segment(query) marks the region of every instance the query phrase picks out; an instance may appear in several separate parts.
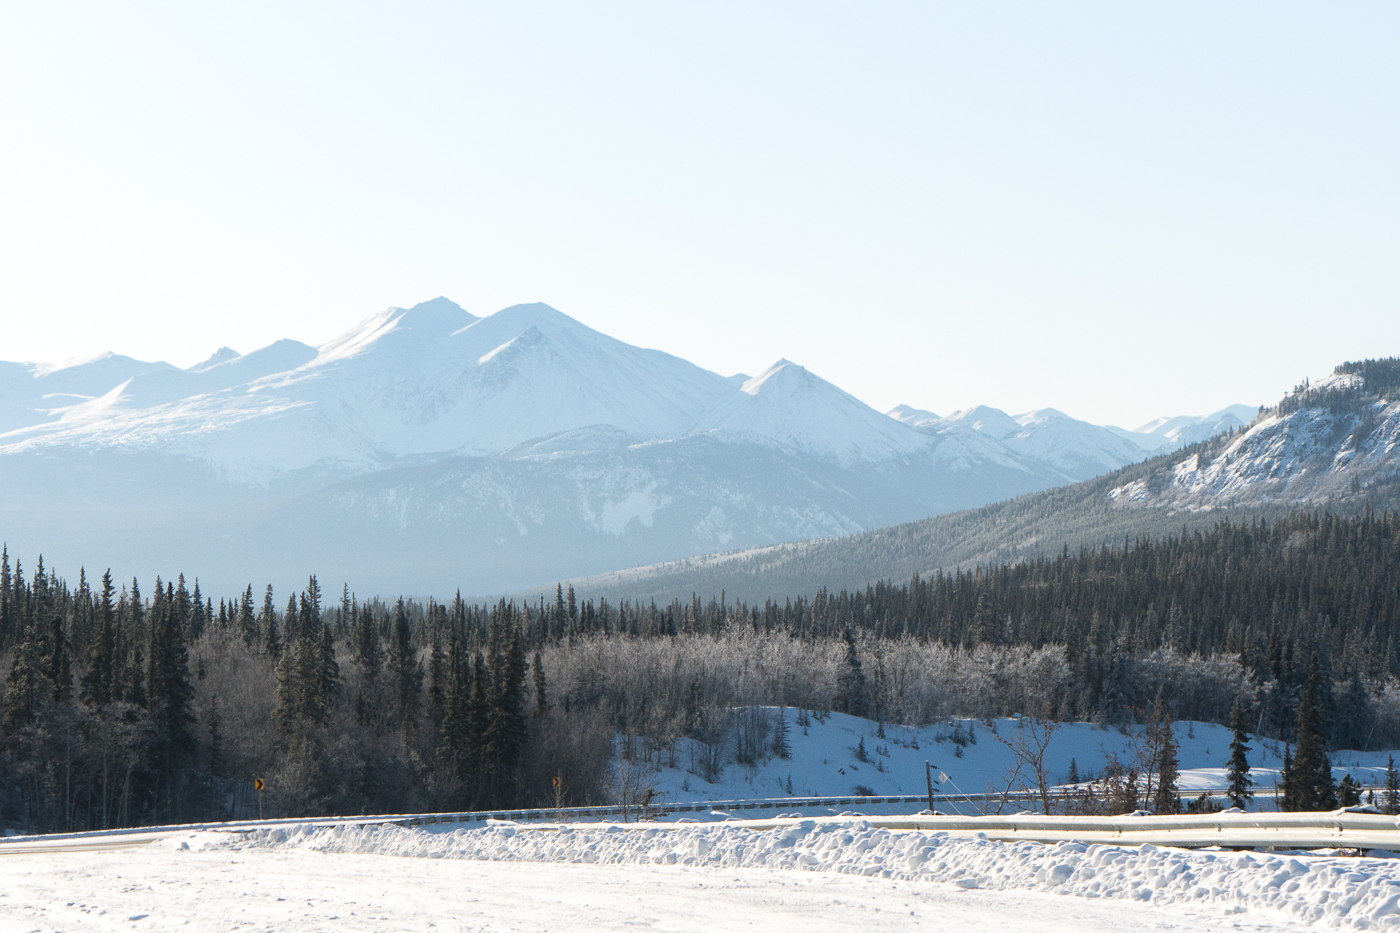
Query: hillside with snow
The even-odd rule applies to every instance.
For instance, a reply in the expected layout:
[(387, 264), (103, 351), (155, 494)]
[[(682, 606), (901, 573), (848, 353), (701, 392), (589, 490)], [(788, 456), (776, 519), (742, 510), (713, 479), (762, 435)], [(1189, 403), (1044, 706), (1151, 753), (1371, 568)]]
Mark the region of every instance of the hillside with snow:
[(1246, 428), (1202, 445), (1145, 476), (1113, 487), (1107, 494), (1116, 507), (1127, 509), (1145, 508), (1192, 511), (1254, 505), (1305, 505), (1347, 500), (1374, 495), (1389, 497), (1400, 480), (1400, 397), (1391, 384), (1396, 361), (1369, 362), (1361, 372), (1338, 372), (1315, 384), (1302, 386)]
[[(1239, 521), (1276, 518), (1298, 508), (1326, 509), (1341, 513), (1400, 506), (1400, 362), (1389, 358), (1339, 366), (1329, 378), (1300, 386), (1275, 406), (1259, 410), (1247, 424), (1237, 420), (1250, 412), (1239, 405), (1203, 419), (1163, 420), (1144, 427), (1144, 435), (1158, 432), (1166, 451), (1088, 479), (1007, 501), (836, 538), (782, 543), (686, 558), (573, 580), (577, 589), (614, 598), (663, 599), (693, 591), (761, 601), (768, 596), (809, 594), (821, 586), (836, 590), (981, 564), (1017, 561), (1144, 536), (1162, 536), (1210, 526), (1224, 516)], [(902, 405), (889, 415), (922, 431), (1032, 450), (1046, 463), (1072, 455), (1088, 460), (1103, 450), (1093, 440), (1133, 433), (1075, 422), (1051, 410), (1014, 417), (986, 406), (944, 417)], [(1234, 423), (1227, 431), (1179, 448), (1183, 437)], [(1056, 448), (1056, 438), (1079, 437), (1081, 442)]]
[(187, 571), (217, 588), (257, 581), (292, 582), (312, 571), (372, 591), (489, 593), (551, 580), (715, 552), (856, 533), (1019, 496), (1104, 473), (1144, 457), (1144, 446), (1051, 409), (1014, 417), (977, 407), (947, 418), (900, 409), (885, 416), (796, 363), (781, 360), (756, 377), (721, 376), (672, 355), (616, 341), (543, 304), (516, 305), (481, 319), (440, 298), (375, 314), (318, 348), (286, 339), (245, 355), (224, 346), (187, 370), (110, 353), (58, 364), (0, 363), (0, 535), (20, 554), (44, 553), (71, 572), (79, 561), (140, 573)]

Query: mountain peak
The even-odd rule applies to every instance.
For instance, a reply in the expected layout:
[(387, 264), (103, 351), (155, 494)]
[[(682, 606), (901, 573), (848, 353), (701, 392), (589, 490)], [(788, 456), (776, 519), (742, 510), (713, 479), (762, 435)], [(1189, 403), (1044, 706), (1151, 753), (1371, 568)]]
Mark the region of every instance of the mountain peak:
[(433, 299), (419, 303), (407, 309), (390, 309), (401, 311), (395, 318), (396, 326), (436, 330), (444, 330), (449, 333), (473, 323), (479, 319), (446, 297), (440, 296)]
[(195, 373), (202, 372), (220, 364), (242, 356), (238, 352), (224, 345), (218, 349), (207, 359), (186, 369), (187, 372)]
[(807, 369), (784, 358), (779, 360), (758, 376), (748, 379), (741, 387), (741, 391), (751, 396), (756, 395), (767, 386), (771, 387), (784, 386), (794, 386), (812, 378)]
[(931, 424), (941, 420), (938, 415), (930, 411), (916, 408), (902, 403), (889, 410), (886, 415), (896, 420), (914, 427), (919, 427), (927, 424)]
[(1020, 431), (1021, 425), (1004, 411), (984, 405), (979, 405), (972, 408), (957, 412), (945, 419), (947, 423), (966, 427), (997, 439), (1004, 439)]

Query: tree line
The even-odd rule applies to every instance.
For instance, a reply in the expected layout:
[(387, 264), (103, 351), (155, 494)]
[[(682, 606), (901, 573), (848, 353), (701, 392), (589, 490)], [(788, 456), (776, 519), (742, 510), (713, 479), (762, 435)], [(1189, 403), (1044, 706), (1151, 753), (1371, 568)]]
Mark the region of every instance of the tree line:
[(1298, 513), (1276, 522), (1218, 523), (1213, 528), (1023, 562), (760, 604), (692, 597), (667, 603), (583, 599), (566, 586), (525, 603), (359, 599), (345, 588), (328, 601), (315, 577), (282, 604), (270, 586), (213, 600), (179, 574), (144, 591), (139, 580), (64, 581), (38, 561), (31, 573), (0, 551), (0, 824), (29, 830), (68, 830), (247, 815), (251, 778), (267, 778), (273, 811), (292, 815), (554, 805), (556, 777), (570, 803), (594, 804), (617, 796), (632, 779), (621, 772), (636, 762), (689, 767), (703, 780), (763, 749), (761, 706), (847, 712), (888, 723), (922, 724), (953, 716), (1032, 715), (1061, 721), (1140, 722), (1158, 706), (1170, 717), (1229, 723), (1239, 709), (1251, 732), (1302, 747), (1304, 718), (1326, 748), (1392, 748), (1399, 740), (1400, 519), (1393, 513), (1346, 516)]

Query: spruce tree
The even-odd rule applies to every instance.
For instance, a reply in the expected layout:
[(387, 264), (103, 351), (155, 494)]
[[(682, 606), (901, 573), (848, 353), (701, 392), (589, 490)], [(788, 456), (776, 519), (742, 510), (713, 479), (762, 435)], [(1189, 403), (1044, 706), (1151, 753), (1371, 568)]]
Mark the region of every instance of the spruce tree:
[(1348, 773), (1337, 786), (1337, 802), (1340, 807), (1355, 807), (1361, 804), (1360, 785)]
[(1228, 786), (1226, 795), (1234, 808), (1247, 809), (1253, 796), (1253, 781), (1250, 776), (1250, 767), (1247, 756), (1250, 748), (1247, 744), (1248, 736), (1246, 732), (1247, 725), (1241, 700), (1237, 699), (1233, 708), (1231, 719), (1232, 739), (1230, 746), (1231, 755), (1227, 767)]
[(6, 650), (11, 643), (12, 636), (11, 595), (11, 576), (7, 545), (0, 545), (0, 651)]
[(1286, 742), (1280, 770), (1276, 801), (1278, 811), (1291, 812), (1300, 809), (1297, 805), (1298, 795), (1293, 765), (1293, 758), (1290, 744)]
[(1393, 754), (1388, 756), (1386, 774), (1386, 788), (1383, 798), (1383, 808), (1386, 813), (1392, 815), (1400, 814), (1400, 770), (1397, 770)]
[(390, 687), (394, 692), (401, 718), (401, 732), (405, 747), (411, 748), (417, 744), (423, 674), (412, 639), (412, 632), (404, 600), (400, 597), (395, 607), (393, 621), (393, 630), (390, 648)]
[(538, 650), (534, 652), (531, 666), (535, 693), (535, 715), (542, 718), (548, 710), (546, 675), (543, 665), (541, 654)]
[(857, 648), (854, 632), (847, 626), (843, 634), (846, 646), (845, 663), (838, 677), (835, 705), (838, 711), (854, 716), (863, 717), (868, 709), (865, 688), (865, 680)]
[(492, 635), (497, 649), (492, 653), (495, 665), (491, 678), (495, 688), (491, 695), (484, 739), (490, 766), (490, 787), (497, 806), (515, 806), (518, 789), (515, 772), (528, 737), (528, 721), (525, 711), (526, 664), (518, 630), (513, 627), (508, 640), (494, 628)]
[(296, 595), (291, 595), (283, 615), (283, 643), (285, 650), (291, 651), (299, 638), (299, 612)]
[(325, 722), (339, 697), (342, 683), (340, 669), (336, 656), (333, 627), (323, 624), (319, 643), (318, 660), (318, 676), (316, 706), (318, 722)]
[(789, 729), (786, 717), (786, 707), (780, 707), (772, 741), (772, 751), (775, 756), (781, 759), (790, 759), (792, 754), (789, 736)]
[(248, 584), (238, 604), (236, 625), (245, 645), (251, 647), (257, 643), (259, 635), (254, 608), (252, 585)]
[(3, 700), (3, 712), (0, 716), (0, 729), (7, 735), (13, 735), (32, 723), (43, 701), (47, 680), (44, 669), (42, 646), (30, 630), (22, 630), (14, 651)]
[(428, 708), (429, 718), (433, 729), (440, 730), (444, 719), (448, 688), (447, 657), (443, 645), (443, 632), (446, 620), (446, 609), (431, 600), (428, 607), (429, 637), (428, 685)]
[(179, 617), (180, 606), (173, 585), (167, 584), (163, 592), (158, 577), (149, 622), (146, 692), (152, 720), (151, 758), (157, 782), (166, 786), (167, 801), (171, 798), (176, 777), (193, 746), (192, 728), (195, 720), (192, 707), (194, 694), (188, 667), (187, 626)]
[(259, 624), (262, 630), (264, 648), (275, 664), (280, 661), (282, 653), (282, 640), (279, 633), (278, 621), (273, 599), (273, 585), (267, 584), (265, 591), (263, 604), (259, 619)]
[(1299, 705), (1295, 726), (1297, 745), (1292, 764), (1293, 809), (1303, 811), (1331, 810), (1337, 807), (1336, 787), (1332, 777), (1330, 762), (1326, 750), (1327, 734), (1319, 697), (1320, 692), (1318, 667), (1314, 659)]
[(73, 678), (70, 645), (64, 622), (64, 613), (61, 606), (54, 604), (50, 607), (49, 635), (47, 642), (49, 654), (47, 675), (54, 702), (59, 705), (71, 699)]
[(471, 743), (471, 667), (466, 654), (457, 612), (454, 610), (454, 620), (449, 632), (446, 666), (447, 672), (447, 687), (441, 737), (438, 753), (439, 757), (454, 775), (466, 786), (469, 782)]
[(90, 708), (100, 709), (117, 697), (117, 653), (115, 608), (113, 604), (114, 591), (110, 570), (103, 574), (101, 592), (98, 598), (96, 628), (87, 656), (88, 669), (83, 678), (81, 698)]
[(1161, 712), (1161, 705), (1159, 700), (1156, 720), (1158, 733), (1158, 749), (1155, 763), (1156, 779), (1151, 803), (1154, 813), (1161, 815), (1173, 815), (1179, 813), (1181, 808), (1178, 786), (1179, 776), (1179, 755), (1172, 720)]

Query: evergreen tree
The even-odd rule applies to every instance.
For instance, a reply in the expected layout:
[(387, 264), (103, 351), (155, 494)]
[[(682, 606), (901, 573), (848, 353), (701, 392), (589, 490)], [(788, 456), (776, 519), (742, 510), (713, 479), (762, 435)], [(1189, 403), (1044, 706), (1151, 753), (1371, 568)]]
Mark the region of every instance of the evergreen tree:
[(1304, 811), (1334, 810), (1337, 805), (1336, 789), (1326, 748), (1327, 741), (1326, 726), (1319, 700), (1320, 688), (1320, 674), (1315, 659), (1299, 704), (1295, 727), (1297, 746), (1291, 770), (1293, 809)]
[(846, 645), (845, 663), (839, 675), (835, 703), (837, 710), (854, 716), (862, 717), (866, 714), (867, 708), (865, 681), (853, 631), (847, 626), (843, 634)]
[(324, 723), (340, 694), (341, 686), (341, 677), (340, 668), (337, 660), (332, 626), (323, 624), (319, 641), (316, 709), (318, 723)]
[(786, 707), (780, 707), (772, 741), (772, 751), (775, 756), (785, 760), (791, 758), (791, 746), (789, 738), (789, 729), (786, 717)]
[(133, 577), (131, 593), (127, 601), (129, 622), (127, 635), (131, 643), (130, 659), (124, 665), (125, 676), (122, 693), (126, 700), (139, 708), (147, 709), (149, 705), (146, 687), (146, 662), (142, 645), (148, 637), (148, 628), (145, 616), (145, 609), (137, 579)]
[(1340, 807), (1355, 807), (1361, 804), (1360, 786), (1348, 773), (1337, 786), (1337, 802)]
[(280, 661), (282, 653), (282, 640), (280, 636), (278, 622), (273, 599), (273, 585), (268, 584), (265, 590), (264, 599), (261, 612), (259, 616), (259, 625), (262, 631), (264, 648), (275, 663)]
[(3, 700), (3, 711), (0, 715), (0, 727), (6, 735), (12, 736), (33, 722), (38, 712), (48, 685), (45, 674), (41, 643), (31, 630), (21, 630), (12, 659)]
[(355, 658), (363, 679), (369, 683), (376, 683), (381, 675), (383, 664), (383, 651), (378, 625), (371, 605), (366, 603), (360, 609), (355, 631)]
[(113, 602), (114, 590), (110, 570), (103, 574), (101, 592), (98, 598), (96, 631), (88, 652), (88, 669), (83, 678), (81, 698), (89, 707), (100, 709), (116, 698), (118, 683), (117, 639), (115, 609)]
[(0, 651), (6, 650), (11, 643), (13, 622), (11, 614), (12, 603), (10, 590), (12, 585), (7, 545), (0, 545)]
[(290, 651), (297, 642), (300, 636), (299, 630), (299, 612), (296, 595), (291, 595), (282, 618), (284, 631), (283, 636), (283, 643), (286, 650)]
[(1393, 754), (1388, 756), (1386, 774), (1386, 788), (1383, 798), (1383, 809), (1385, 813), (1392, 815), (1400, 814), (1400, 770), (1397, 770)]
[(483, 652), (477, 651), (474, 658), (470, 686), (470, 693), (467, 705), (466, 730), (463, 746), (467, 756), (464, 761), (464, 769), (473, 782), (472, 791), (477, 801), (482, 792), (483, 773), (488, 765), (487, 751), (484, 747), (491, 715), (490, 681)]
[(1290, 745), (1286, 743), (1279, 775), (1279, 782), (1277, 798), (1277, 806), (1280, 811), (1291, 812), (1299, 809), (1297, 804), (1298, 798), (1297, 784), (1295, 778), (1292, 753)]
[(60, 605), (51, 605), (50, 612), (48, 646), (49, 653), (48, 666), (48, 679), (55, 704), (63, 704), (71, 698), (73, 682), (69, 639), (64, 624), (64, 612)]
[(460, 624), (461, 603), (459, 594), (448, 636), (448, 644), (446, 664), (448, 681), (440, 744), (438, 752), (440, 758), (465, 786), (470, 783), (472, 744), (471, 694), (472, 690), (471, 667), (466, 655)]
[(528, 721), (525, 711), (526, 664), (518, 630), (512, 627), (508, 640), (494, 628), (492, 634), (496, 649), (493, 653), (495, 665), (491, 678), (495, 688), (491, 696), (484, 742), (490, 770), (491, 792), (498, 806), (514, 806), (519, 789), (515, 772), (528, 737)]
[(173, 797), (175, 781), (193, 747), (192, 727), (195, 719), (192, 708), (194, 689), (189, 676), (186, 625), (179, 616), (180, 606), (174, 586), (167, 584), (163, 593), (158, 578), (149, 623), (146, 693), (152, 720), (151, 758), (158, 783), (165, 786), (167, 802)]
[[(198, 579), (196, 578), (193, 592), (190, 596), (189, 625), (189, 636), (191, 641), (196, 640), (201, 637), (207, 625), (211, 621), (210, 612), (207, 608), (199, 586)], [(183, 574), (180, 579), (183, 585)]]
[(428, 690), (428, 708), (430, 721), (434, 730), (440, 730), (446, 710), (446, 700), (448, 689), (447, 657), (443, 645), (443, 631), (446, 621), (446, 608), (430, 601), (428, 609), (429, 633)]
[(540, 651), (535, 651), (531, 665), (535, 694), (535, 715), (542, 718), (548, 710), (546, 676)]
[(404, 745), (410, 748), (416, 745), (420, 712), (423, 671), (412, 641), (412, 632), (404, 600), (400, 598), (395, 607), (393, 621), (393, 631), (390, 649), (390, 672), (391, 684), (401, 717), (401, 728)]
[(1179, 813), (1181, 809), (1178, 785), (1179, 773), (1179, 754), (1171, 718), (1162, 713), (1159, 700), (1157, 714), (1154, 718), (1158, 732), (1157, 755), (1154, 764), (1156, 779), (1151, 803), (1154, 813), (1161, 815), (1173, 815)]
[(216, 700), (211, 706), (208, 724), (209, 740), (209, 773), (217, 778), (225, 776), (226, 765), (221, 715)]
[(1232, 740), (1230, 744), (1231, 755), (1227, 767), (1228, 786), (1227, 797), (1234, 808), (1247, 809), (1254, 794), (1252, 788), (1254, 783), (1250, 775), (1250, 767), (1247, 756), (1251, 748), (1247, 744), (1248, 736), (1246, 730), (1247, 726), (1242, 701), (1237, 699), (1233, 709), (1231, 718)]
[(1361, 679), (1359, 670), (1352, 666), (1346, 688), (1338, 699), (1338, 715), (1336, 719), (1339, 729), (1335, 739), (1337, 748), (1364, 750), (1372, 733), (1373, 725), (1373, 710), (1369, 694)]
[(248, 584), (238, 603), (236, 626), (246, 646), (251, 647), (257, 643), (259, 634), (254, 607), (252, 585)]

